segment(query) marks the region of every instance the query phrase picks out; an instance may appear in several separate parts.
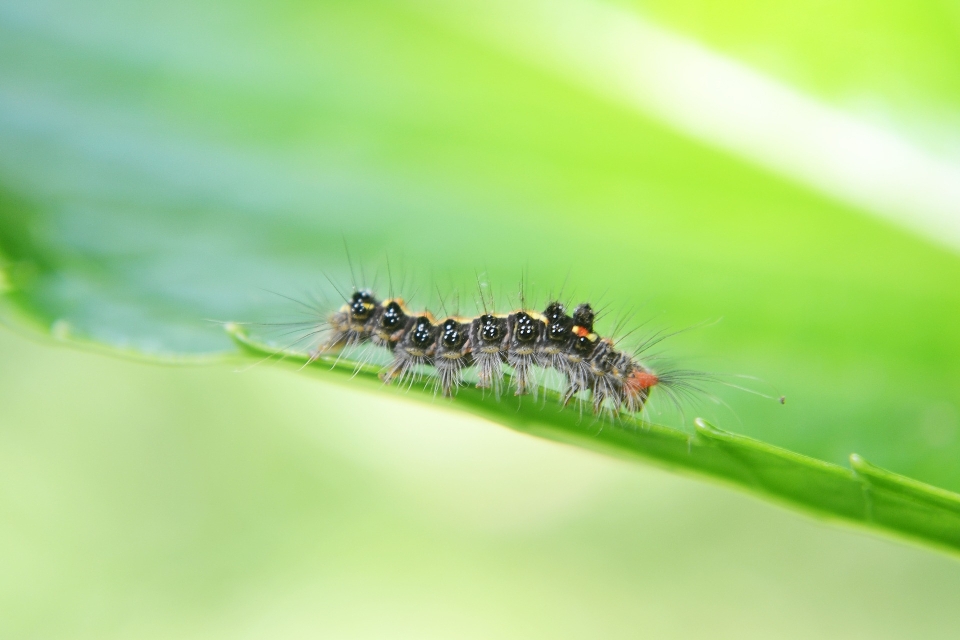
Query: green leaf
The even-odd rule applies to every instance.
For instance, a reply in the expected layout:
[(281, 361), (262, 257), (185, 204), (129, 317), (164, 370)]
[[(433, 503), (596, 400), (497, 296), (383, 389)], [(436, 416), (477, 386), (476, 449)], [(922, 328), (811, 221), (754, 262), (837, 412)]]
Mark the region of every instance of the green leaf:
[[(720, 429), (698, 418), (694, 434), (629, 417), (613, 422), (586, 416), (572, 406), (550, 412), (533, 399), (512, 397), (493, 402), (487, 393), (467, 385), (453, 402), (432, 397), (432, 402), (472, 413), (522, 432), (626, 458), (642, 458), (673, 469), (727, 482), (786, 504), (807, 510), (815, 515), (882, 530), (939, 547), (955, 554), (960, 548), (960, 496), (877, 467), (856, 454), (850, 456), (851, 469), (818, 460)], [(279, 357), (288, 364), (331, 381), (382, 388), (378, 368), (331, 355), (312, 360), (300, 352), (279, 352), (275, 346), (254, 341), (239, 325), (229, 324), (226, 328), (238, 344), (260, 359)], [(559, 395), (546, 391), (546, 404), (559, 405)], [(430, 395), (418, 392), (409, 397), (430, 403)], [(405, 390), (389, 387), (395, 393), (403, 394)]]
[[(384, 254), (429, 307), (434, 288), (471, 297), (477, 272), (483, 272), (502, 302), (523, 277), (542, 292), (566, 286), (581, 298), (608, 301), (614, 314), (639, 309), (635, 324), (678, 329), (722, 316), (721, 324), (686, 333), (667, 346), (670, 358), (687, 366), (758, 376), (788, 396), (785, 406), (721, 386), (715, 395), (733, 410), (687, 407), (725, 429), (591, 429), (567, 413), (490, 402), (467, 390), (451, 404), (541, 435), (648, 457), (732, 482), (782, 500), (954, 549), (959, 545), (953, 491), (960, 488), (960, 337), (954, 325), (960, 311), (960, 258), (873, 216), (702, 143), (531, 63), (417, 3), (230, 3), (208, 2), (74, 6), (66, 2), (7, 4), (0, 11), (0, 234), (2, 311), (12, 325), (28, 324), (59, 339), (161, 361), (207, 361), (240, 353), (220, 325), (208, 321), (290, 320), (294, 313), (265, 288), (303, 299), (304, 293), (352, 278), (342, 244), (368, 273), (384, 263)], [(853, 453), (915, 481), (908, 481), (847, 458)], [(945, 44), (942, 59), (957, 61)]]

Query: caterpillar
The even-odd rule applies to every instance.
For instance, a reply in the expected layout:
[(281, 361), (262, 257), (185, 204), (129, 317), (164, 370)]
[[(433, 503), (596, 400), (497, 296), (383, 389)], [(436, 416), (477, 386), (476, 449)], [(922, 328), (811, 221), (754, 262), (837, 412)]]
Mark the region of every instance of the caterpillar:
[(445, 396), (453, 396), (464, 383), (465, 370), (472, 367), (476, 370), (477, 387), (500, 394), (505, 376), (504, 364), (512, 368), (511, 385), (516, 396), (536, 393), (535, 372), (538, 368), (557, 371), (563, 378), (562, 402), (565, 406), (575, 397), (586, 394), (596, 414), (603, 411), (637, 413), (643, 409), (652, 389), (669, 381), (640, 362), (635, 355), (619, 350), (611, 338), (601, 337), (594, 329), (596, 314), (589, 303), (578, 304), (569, 315), (566, 305), (558, 301), (550, 302), (541, 312), (522, 308), (506, 314), (485, 312), (475, 317), (449, 316), (437, 319), (428, 311), (415, 312), (408, 308), (402, 298), (378, 299), (371, 289), (356, 289), (338, 309), (329, 314), (327, 321), (329, 337), (310, 352), (310, 362), (332, 351), (368, 344), (386, 349), (392, 357), (379, 376), (387, 384), (403, 384), (414, 379), (424, 367), (434, 368), (436, 391)]

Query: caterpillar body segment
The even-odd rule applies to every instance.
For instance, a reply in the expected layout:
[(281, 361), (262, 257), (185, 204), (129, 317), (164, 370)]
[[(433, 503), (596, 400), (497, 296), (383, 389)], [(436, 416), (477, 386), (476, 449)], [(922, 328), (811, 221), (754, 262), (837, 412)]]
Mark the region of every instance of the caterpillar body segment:
[(503, 364), (505, 360), (503, 354), (508, 350), (508, 315), (484, 314), (471, 321), (469, 337), (469, 343), (478, 380), (476, 387), (493, 390), (495, 397), (499, 397), (501, 392), (503, 377)]
[(440, 323), (438, 336), (432, 362), (437, 371), (437, 376), (435, 388), (440, 391), (443, 396), (448, 397), (453, 395), (454, 390), (463, 384), (463, 370), (473, 364), (473, 355), (469, 341), (470, 330), (472, 323), (472, 319), (452, 318), (447, 318)]
[(401, 385), (408, 380), (412, 385), (420, 376), (420, 366), (432, 365), (438, 329), (429, 313), (413, 318), (408, 318), (403, 332), (393, 349), (393, 360), (381, 377), (386, 383), (396, 382)]
[(542, 318), (537, 314), (521, 310), (511, 314), (508, 318), (509, 335), (507, 349), (505, 355), (506, 361), (513, 369), (513, 379), (516, 395), (524, 395), (535, 390), (537, 385), (532, 384), (534, 369), (536, 363), (537, 343), (544, 330), (545, 324)]

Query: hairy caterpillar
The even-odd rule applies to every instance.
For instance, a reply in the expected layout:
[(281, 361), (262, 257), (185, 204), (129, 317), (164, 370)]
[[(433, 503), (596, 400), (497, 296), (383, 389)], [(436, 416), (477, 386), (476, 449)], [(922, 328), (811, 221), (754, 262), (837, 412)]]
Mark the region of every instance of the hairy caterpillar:
[(594, 331), (595, 312), (589, 303), (580, 304), (568, 315), (565, 305), (557, 301), (549, 303), (542, 312), (522, 308), (506, 314), (484, 313), (474, 317), (450, 316), (438, 319), (428, 312), (411, 312), (401, 298), (378, 299), (372, 290), (357, 288), (327, 320), (329, 337), (309, 355), (312, 361), (329, 352), (368, 343), (385, 348), (393, 357), (380, 374), (383, 382), (401, 384), (413, 379), (424, 366), (436, 370), (436, 390), (444, 396), (452, 396), (464, 382), (464, 371), (472, 367), (476, 370), (477, 387), (490, 389), (499, 395), (503, 383), (505, 363), (512, 368), (512, 387), (517, 396), (535, 392), (534, 371), (538, 368), (554, 370), (565, 380), (561, 398), (565, 405), (580, 393), (590, 397), (595, 414), (603, 411), (636, 413), (642, 410), (653, 388), (673, 382), (690, 384), (674, 374), (673, 379), (659, 376), (640, 362), (635, 355), (619, 350), (612, 339), (602, 337)]

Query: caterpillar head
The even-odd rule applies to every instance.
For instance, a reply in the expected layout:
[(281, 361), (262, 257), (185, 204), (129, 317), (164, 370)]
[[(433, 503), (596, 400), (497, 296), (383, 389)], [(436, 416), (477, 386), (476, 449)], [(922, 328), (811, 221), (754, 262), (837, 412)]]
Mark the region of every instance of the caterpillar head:
[(372, 293), (367, 290), (358, 290), (353, 293), (347, 305), (352, 321), (362, 323), (367, 321), (377, 306), (377, 302)]

